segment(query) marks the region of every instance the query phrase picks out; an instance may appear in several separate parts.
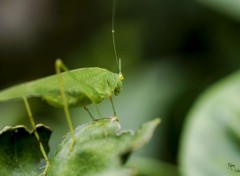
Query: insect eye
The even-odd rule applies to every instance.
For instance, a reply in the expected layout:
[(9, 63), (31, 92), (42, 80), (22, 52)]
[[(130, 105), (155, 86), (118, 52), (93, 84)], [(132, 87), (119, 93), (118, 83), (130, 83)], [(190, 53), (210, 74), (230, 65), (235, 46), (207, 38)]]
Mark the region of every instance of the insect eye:
[(122, 73), (119, 74), (119, 78), (122, 82), (124, 79), (124, 78), (122, 74)]

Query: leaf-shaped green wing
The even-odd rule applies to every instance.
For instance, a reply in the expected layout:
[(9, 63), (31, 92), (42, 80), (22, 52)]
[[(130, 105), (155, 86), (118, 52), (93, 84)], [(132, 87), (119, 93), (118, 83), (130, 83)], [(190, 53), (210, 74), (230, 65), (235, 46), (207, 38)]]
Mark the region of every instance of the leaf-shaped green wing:
[[(113, 73), (105, 69), (94, 67), (90, 68), (83, 68), (69, 71), (61, 73), (63, 83), (68, 102), (68, 105), (74, 105), (78, 104), (85, 105), (92, 103), (97, 103), (101, 102), (105, 98), (111, 96), (117, 86), (119, 86), (119, 81), (118, 74)], [(60, 93), (59, 83), (57, 77), (59, 75), (54, 75), (25, 83), (0, 91), (0, 101), (6, 101), (14, 99), (18, 99), (23, 97), (41, 97), (47, 100), (51, 104), (57, 106), (61, 106), (62, 103)]]

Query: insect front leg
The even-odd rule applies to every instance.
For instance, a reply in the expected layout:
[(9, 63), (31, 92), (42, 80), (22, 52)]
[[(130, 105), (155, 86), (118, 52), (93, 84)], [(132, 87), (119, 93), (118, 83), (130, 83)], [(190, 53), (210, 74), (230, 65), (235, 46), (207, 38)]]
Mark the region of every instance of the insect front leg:
[(116, 114), (115, 108), (113, 103), (112, 96), (110, 96), (109, 99), (111, 103), (114, 115), (114, 117), (118, 116)]
[(26, 97), (23, 97), (24, 104), (28, 114), (31, 125), (33, 129), (33, 132), (39, 144), (40, 149), (43, 156), (46, 162), (46, 166), (44, 170), (43, 175), (47, 175), (46, 174), (48, 167), (50, 167), (50, 163), (48, 159), (47, 155), (44, 148), (39, 136), (39, 135), (36, 129), (36, 124), (33, 117), (30, 107), (30, 106)]
[[(112, 96), (111, 94), (109, 97), (109, 99), (111, 103), (114, 115), (114, 117), (118, 116), (116, 115), (116, 111), (113, 103)], [(106, 80), (106, 86), (107, 84), (110, 92), (110, 84), (108, 80)]]
[(76, 138), (74, 132), (73, 126), (70, 114), (69, 109), (67, 102), (67, 98), (65, 92), (64, 83), (63, 79), (61, 75), (61, 69), (65, 71), (68, 71), (67, 67), (66, 67), (60, 59), (57, 59), (55, 63), (55, 67), (58, 81), (60, 90), (60, 93), (62, 101), (64, 111), (65, 115), (70, 131), (70, 132), (72, 136), (72, 143), (71, 148), (72, 150), (76, 142)]

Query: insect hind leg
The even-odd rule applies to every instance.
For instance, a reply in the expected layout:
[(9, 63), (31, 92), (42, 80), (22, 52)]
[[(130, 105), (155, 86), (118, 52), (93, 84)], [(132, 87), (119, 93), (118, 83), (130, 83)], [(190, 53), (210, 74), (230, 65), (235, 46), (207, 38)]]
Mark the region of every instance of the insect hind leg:
[(65, 115), (70, 131), (70, 132), (72, 136), (72, 140), (71, 151), (76, 142), (76, 138), (74, 132), (73, 126), (70, 114), (69, 109), (67, 102), (67, 98), (65, 92), (64, 84), (63, 79), (61, 74), (61, 70), (66, 71), (68, 71), (67, 67), (65, 66), (61, 60), (62, 59), (57, 59), (55, 63), (55, 67), (58, 80), (60, 91), (60, 93), (62, 100), (63, 107)]
[(50, 166), (50, 163), (44, 148), (42, 143), (40, 139), (40, 137), (36, 129), (36, 124), (33, 117), (30, 106), (26, 97), (23, 97), (24, 104), (28, 114), (31, 125), (32, 126), (34, 135), (37, 140), (39, 144), (40, 150), (45, 160), (46, 164), (46, 166), (44, 170), (43, 175), (46, 175), (47, 170)]

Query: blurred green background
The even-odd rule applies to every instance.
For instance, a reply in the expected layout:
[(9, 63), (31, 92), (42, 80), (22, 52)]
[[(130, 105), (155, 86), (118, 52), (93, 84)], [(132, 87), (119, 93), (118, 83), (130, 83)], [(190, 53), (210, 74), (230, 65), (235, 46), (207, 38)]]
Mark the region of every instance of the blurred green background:
[[(236, 0), (225, 1), (221, 0), (161, 0), (135, 1), (119, 0), (116, 9), (116, 45), (118, 54), (122, 61), (122, 71), (125, 77), (122, 93), (118, 97), (114, 97), (114, 101), (120, 121), (125, 129), (137, 129), (140, 124), (156, 117), (161, 117), (162, 122), (151, 143), (139, 151), (138, 155), (159, 160), (169, 164), (173, 167), (178, 165), (177, 158), (179, 150), (179, 142), (183, 124), (187, 113), (200, 93), (216, 81), (239, 68), (240, 64), (240, 3)], [(46, 76), (55, 73), (54, 64), (56, 58), (61, 58), (70, 69), (94, 66), (106, 68), (114, 72), (118, 72), (113, 50), (111, 34), (112, 10), (112, 1), (79, 0), (75, 1), (50, 1), (44, 0), (34, 1), (21, 0), (17, 1), (0, 1), (0, 89), (5, 88), (14, 84)], [(30, 102), (36, 121), (49, 125), (54, 130), (50, 144), (52, 148), (51, 156), (64, 134), (68, 131), (62, 110), (51, 107), (41, 100), (33, 98)], [(30, 127), (22, 101), (14, 101), (0, 104), (0, 128), (9, 125), (24, 124)], [(73, 117), (75, 126), (91, 120), (88, 115), (81, 107), (71, 108), (71, 113)], [(104, 116), (112, 115), (111, 104), (106, 101), (98, 106)]]

